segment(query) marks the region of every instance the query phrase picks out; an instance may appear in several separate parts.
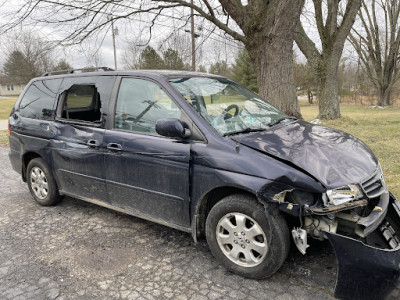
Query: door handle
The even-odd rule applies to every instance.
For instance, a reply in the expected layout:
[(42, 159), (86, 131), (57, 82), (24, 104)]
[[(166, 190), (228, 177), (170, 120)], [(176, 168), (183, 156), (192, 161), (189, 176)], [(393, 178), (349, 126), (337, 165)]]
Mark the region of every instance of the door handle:
[(122, 151), (122, 146), (120, 144), (116, 143), (110, 143), (108, 144), (107, 145), (107, 149), (111, 150), (112, 151)]
[(100, 142), (97, 140), (91, 139), (87, 141), (87, 146), (91, 147), (92, 148), (96, 148), (100, 146)]

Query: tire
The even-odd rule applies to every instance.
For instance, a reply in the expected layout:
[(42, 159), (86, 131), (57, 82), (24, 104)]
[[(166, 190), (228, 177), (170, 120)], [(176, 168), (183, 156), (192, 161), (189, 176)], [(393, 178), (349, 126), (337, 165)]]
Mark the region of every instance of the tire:
[(239, 194), (234, 194), (223, 199), (212, 208), (206, 220), (206, 234), (207, 242), (212, 253), (217, 260), (227, 269), (241, 276), (254, 279), (264, 279), (274, 274), (280, 268), (287, 257), (290, 245), (289, 231), (286, 222), (277, 209), (272, 212), (266, 211), (263, 205), (259, 203), (251, 196)]
[(37, 203), (43, 206), (49, 206), (57, 204), (62, 198), (59, 193), (57, 185), (51, 172), (49, 167), (45, 161), (41, 158), (35, 158), (28, 163), (26, 176), (28, 185), (30, 192), (34, 199)]

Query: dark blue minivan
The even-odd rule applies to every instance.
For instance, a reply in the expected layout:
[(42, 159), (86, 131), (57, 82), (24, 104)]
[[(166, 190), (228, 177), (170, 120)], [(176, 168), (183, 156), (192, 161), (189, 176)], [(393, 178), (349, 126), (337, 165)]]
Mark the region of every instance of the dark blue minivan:
[(335, 296), (348, 299), (385, 297), (397, 285), (400, 273), (400, 206), (386, 186), (379, 163), (369, 148), (361, 141), (346, 133), (305, 122), (286, 115), (246, 88), (226, 78), (209, 74), (172, 71), (111, 71), (79, 72), (75, 70), (59, 75), (47, 74), (30, 82), (16, 103), (9, 118), (10, 159), (14, 170), (21, 174), (35, 200), (41, 205), (54, 205), (66, 195), (149, 220), (191, 233), (195, 241), (205, 236), (214, 256), (228, 269), (245, 277), (258, 279), (270, 276), (280, 268), (286, 258), (292, 240), (304, 255), (308, 246), (307, 237), (330, 241), (336, 253), (339, 268)]

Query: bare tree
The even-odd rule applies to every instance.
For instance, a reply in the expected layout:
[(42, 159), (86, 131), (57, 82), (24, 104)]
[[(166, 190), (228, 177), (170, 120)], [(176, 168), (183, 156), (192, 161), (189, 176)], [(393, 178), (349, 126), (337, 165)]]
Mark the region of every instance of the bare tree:
[(54, 45), (48, 42), (29, 31), (23, 31), (21, 32), (14, 32), (8, 36), (8, 42), (4, 44), (8, 45), (4, 50), (6, 53), (6, 59), (4, 63), (3, 70), (4, 74), (21, 84), (26, 84), (33, 78), (42, 75), (43, 73), (52, 69), (55, 63), (52, 54)]
[(90, 69), (91, 68), (97, 68), (102, 67), (104, 66), (103, 57), (103, 52), (101, 46), (101, 42), (98, 42), (97, 39), (94, 43), (87, 40), (85, 40), (80, 43), (78, 48), (79, 48), (81, 54), (81, 58), (85, 60), (86, 68)]
[(378, 92), (378, 105), (385, 106), (390, 104), (390, 97), (393, 86), (398, 78), (399, 72), (399, 66), (398, 61), (399, 57), (400, 37), (400, 23), (399, 19), (400, 5), (398, 0), (382, 0), (378, 1), (374, 0), (366, 1), (362, 0), (362, 8), (359, 13), (359, 17), (361, 25), (361, 30), (354, 27), (350, 35), (349, 39), (354, 48), (358, 53), (363, 70)]
[(166, 21), (172, 15), (171, 11), (175, 10), (184, 24), (191, 17), (187, 9), (192, 8), (197, 16), (213, 24), (222, 32), (234, 39), (244, 44), (255, 66), (260, 89), (260, 95), (290, 115), (301, 116), (294, 87), (293, 70), (293, 49), (294, 29), (298, 21), (301, 10), (304, 4), (304, 0), (249, 0), (245, 6), (240, 0), (142, 0), (138, 1), (118, 0), (103, 1), (99, 0), (25, 0), (19, 2), (19, 9), (13, 12), (11, 18), (0, 30), (7, 30), (27, 20), (50, 24), (54, 26), (70, 26), (70, 34), (64, 39), (65, 43), (77, 43), (93, 35), (103, 28), (109, 26), (113, 20), (124, 19), (136, 22), (141, 21), (148, 21), (150, 34), (156, 22)]
[(315, 20), (322, 46), (320, 50), (306, 33), (302, 23), (298, 22), (295, 38), (296, 43), (314, 70), (319, 98), (319, 118), (326, 119), (335, 119), (341, 117), (339, 104), (338, 83), (338, 69), (345, 42), (354, 23), (361, 4), (361, 0), (347, 0), (343, 13), (341, 13), (341, 9), (345, 1), (337, 0), (326, 0), (326, 2), (319, 0), (312, 0), (315, 12)]
[(124, 65), (124, 69), (131, 70), (133, 70), (139, 68), (140, 62), (139, 64), (140, 55), (141, 51), (145, 48), (142, 46), (138, 45), (134, 42), (129, 42), (123, 52), (121, 56), (123, 65)]

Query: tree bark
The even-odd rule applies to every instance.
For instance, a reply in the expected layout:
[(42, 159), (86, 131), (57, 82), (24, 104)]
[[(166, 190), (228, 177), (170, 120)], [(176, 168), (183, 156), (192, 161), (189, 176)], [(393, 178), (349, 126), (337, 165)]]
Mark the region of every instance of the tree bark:
[(254, 64), (259, 85), (259, 91), (260, 95), (272, 104), (286, 113), (286, 114), (301, 118), (301, 115), (294, 83), (294, 74), (293, 51), (294, 31), (300, 18), (301, 10), (304, 4), (304, 0), (273, 0), (267, 2), (263, 0), (253, 0), (252, 3), (245, 8), (247, 10), (241, 27), (246, 37), (244, 43)]
[(338, 72), (338, 64), (332, 63), (324, 66), (319, 70), (318, 83), (318, 91), (319, 99), (318, 103), (319, 107), (319, 113), (318, 118), (330, 120), (331, 119), (336, 119), (341, 117), (339, 101), (338, 100), (339, 93), (338, 92), (338, 80), (337, 76)]
[(386, 106), (390, 105), (391, 88), (387, 87), (380, 87), (378, 91), (378, 105), (383, 107)]
[(313, 95), (311, 90), (309, 89), (307, 89), (307, 93), (308, 99), (309, 104), (313, 104)]
[(301, 116), (296, 93), (293, 82), (294, 82), (293, 55), (293, 42), (290, 40), (284, 40), (277, 38), (268, 40), (260, 41), (259, 45), (248, 50), (253, 60), (257, 76), (257, 81), (263, 83), (259, 88), (259, 92), (260, 96), (276, 107), (285, 112), (287, 114), (301, 119)]

